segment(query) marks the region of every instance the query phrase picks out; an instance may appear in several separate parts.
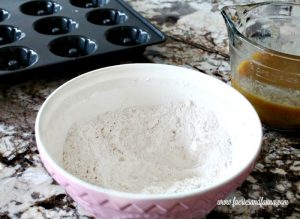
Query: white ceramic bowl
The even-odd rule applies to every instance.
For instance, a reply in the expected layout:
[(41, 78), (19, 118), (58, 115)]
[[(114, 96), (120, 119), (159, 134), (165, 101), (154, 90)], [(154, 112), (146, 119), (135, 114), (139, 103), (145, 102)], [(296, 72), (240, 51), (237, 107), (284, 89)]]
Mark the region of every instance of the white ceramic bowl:
[[(67, 193), (83, 207), (99, 218), (134, 218), (141, 219), (146, 218), (150, 219), (161, 218), (186, 218), (201, 217), (207, 214), (216, 206), (217, 200), (224, 198), (245, 180), (253, 168), (260, 149), (262, 134), (261, 124), (257, 114), (254, 109), (244, 97), (225, 83), (196, 71), (174, 66), (157, 64), (127, 64), (99, 69), (80, 76), (66, 83), (53, 92), (47, 99), (38, 113), (35, 130), (38, 148), (42, 161), (49, 172), (56, 181), (64, 187)], [(223, 172), (219, 179), (206, 188), (196, 190), (192, 192), (173, 194), (133, 194), (105, 189), (88, 183), (72, 175), (65, 170), (62, 164), (63, 144), (69, 128), (76, 121), (90, 119), (103, 112), (124, 108), (135, 105), (155, 105), (185, 99), (196, 101), (201, 101), (202, 104), (215, 113), (220, 125), (224, 127), (230, 136), (233, 146), (233, 159), (231, 168)]]

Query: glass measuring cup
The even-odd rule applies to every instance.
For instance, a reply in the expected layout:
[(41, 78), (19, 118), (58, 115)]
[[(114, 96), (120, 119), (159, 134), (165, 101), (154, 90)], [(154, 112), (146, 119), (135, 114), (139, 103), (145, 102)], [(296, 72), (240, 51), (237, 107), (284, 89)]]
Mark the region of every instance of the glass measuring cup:
[(253, 105), (261, 118), (262, 122), (276, 129), (291, 130), (300, 130), (300, 4), (283, 2), (263, 2), (254, 4), (230, 6), (225, 6), (221, 11), (227, 27), (229, 38), (232, 78), (232, 86), (241, 92)]

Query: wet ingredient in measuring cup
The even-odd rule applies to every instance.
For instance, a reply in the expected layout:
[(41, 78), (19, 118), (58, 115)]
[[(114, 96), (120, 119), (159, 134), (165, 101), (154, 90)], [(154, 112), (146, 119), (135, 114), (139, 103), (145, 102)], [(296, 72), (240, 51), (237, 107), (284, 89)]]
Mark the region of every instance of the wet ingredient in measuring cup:
[(69, 131), (64, 145), (63, 162), (65, 169), (79, 178), (98, 186), (119, 191), (137, 193), (169, 193), (186, 192), (205, 187), (213, 182), (230, 166), (232, 157), (231, 141), (226, 131), (220, 126), (214, 113), (205, 108), (190, 101), (181, 101), (155, 106), (136, 106), (104, 113), (86, 123), (75, 124)]
[(296, 130), (300, 129), (300, 59), (293, 59), (265, 53), (256, 53), (252, 55), (252, 61), (248, 60), (241, 62), (237, 69), (237, 74), (232, 80), (232, 86), (238, 90), (253, 104), (261, 119), (265, 123), (275, 128), (289, 130)]

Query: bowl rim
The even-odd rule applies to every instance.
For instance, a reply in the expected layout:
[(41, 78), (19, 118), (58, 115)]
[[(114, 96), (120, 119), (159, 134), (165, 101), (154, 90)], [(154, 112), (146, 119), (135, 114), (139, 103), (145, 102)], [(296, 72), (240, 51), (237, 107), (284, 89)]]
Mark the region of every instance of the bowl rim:
[[(147, 63), (136, 63), (132, 64), (123, 64), (101, 68), (85, 73), (65, 82), (53, 91), (46, 99), (40, 108), (37, 115), (35, 123), (35, 137), (39, 155), (43, 158), (42, 163), (47, 163), (47, 165), (51, 166), (53, 170), (57, 172), (75, 184), (89, 189), (98, 193), (102, 193), (107, 195), (130, 200), (165, 200), (180, 199), (206, 193), (222, 186), (237, 178), (241, 175), (255, 163), (260, 153), (263, 134), (261, 122), (257, 113), (254, 108), (246, 98), (236, 90), (227, 84), (211, 76), (195, 71), (195, 70), (179, 66), (165, 64)], [(158, 67), (168, 68), (172, 69), (175, 68), (182, 71), (187, 71), (199, 74), (199, 77), (211, 78), (207, 80), (213, 80), (221, 86), (226, 86), (228, 87), (223, 89), (230, 89), (243, 100), (247, 104), (250, 111), (252, 111), (252, 116), (256, 121), (258, 130), (257, 130), (255, 139), (257, 147), (255, 151), (255, 156), (251, 157), (246, 164), (232, 175), (214, 184), (213, 185), (187, 192), (171, 193), (160, 193), (156, 194), (136, 193), (124, 192), (106, 188), (103, 188), (83, 180), (67, 171), (60, 165), (52, 159), (43, 143), (40, 133), (40, 125), (44, 110), (53, 96), (57, 94), (62, 89), (70, 84), (85, 78), (86, 77), (90, 77), (94, 74), (105, 74), (109, 71), (113, 71), (116, 69), (120, 70), (120, 68), (134, 68), (137, 66), (148, 68), (150, 68), (154, 65)], [(46, 166), (47, 171), (49, 171)]]

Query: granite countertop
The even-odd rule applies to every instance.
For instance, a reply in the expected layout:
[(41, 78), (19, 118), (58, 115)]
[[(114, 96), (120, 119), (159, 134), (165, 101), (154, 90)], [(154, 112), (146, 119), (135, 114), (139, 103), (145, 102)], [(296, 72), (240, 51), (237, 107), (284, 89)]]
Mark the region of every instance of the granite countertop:
[[(47, 173), (41, 164), (34, 137), (34, 128), (35, 118), (42, 103), (51, 92), (60, 85), (76, 75), (66, 75), (62, 73), (52, 77), (40, 77), (12, 85), (1, 83), (0, 88), (0, 218), (89, 218), (88, 213), (81, 209)], [(219, 10), (222, 6), (231, 4), (240, 3), (246, 1), (204, 0), (185, 0), (181, 1), (171, 0), (127, 0), (134, 8), (165, 32), (168, 38), (165, 44), (148, 47), (142, 58), (134, 61), (144, 61), (170, 64), (188, 67), (217, 78), (227, 83), (230, 83), (230, 71), (228, 51), (228, 39), (225, 25)], [(256, 167), (244, 183), (229, 196), (239, 199), (257, 199), (262, 198), (272, 200), (288, 200), (289, 204), (285, 206), (218, 206), (206, 218), (216, 218), (220, 219), (237, 218), (300, 218), (300, 139), (299, 134), (289, 134), (276, 132), (264, 127), (262, 151)]]

